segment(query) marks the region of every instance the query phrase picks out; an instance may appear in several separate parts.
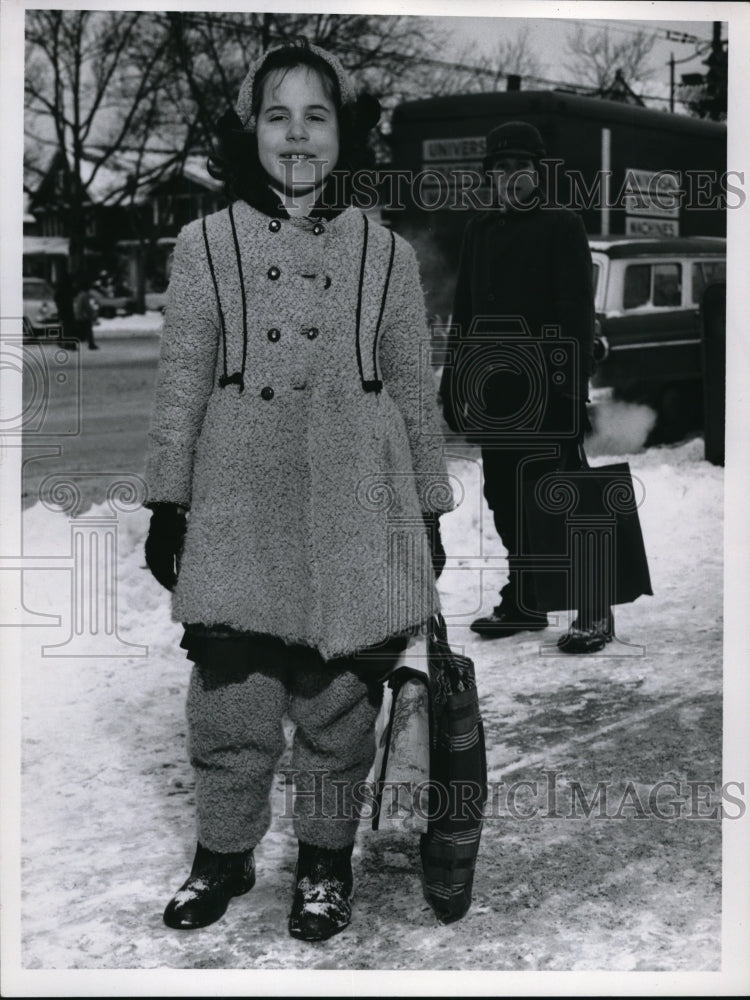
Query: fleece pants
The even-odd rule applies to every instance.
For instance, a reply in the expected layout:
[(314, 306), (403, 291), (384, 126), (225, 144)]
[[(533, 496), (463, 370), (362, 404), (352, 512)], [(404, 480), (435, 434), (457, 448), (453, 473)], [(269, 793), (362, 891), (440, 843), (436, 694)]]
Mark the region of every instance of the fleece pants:
[(211, 642), (205, 643), (192, 671), (187, 703), (188, 747), (196, 784), (198, 840), (211, 850), (224, 853), (243, 851), (256, 846), (271, 824), (270, 794), (277, 762), (286, 746), (281, 722), (286, 713), (295, 725), (291, 764), (294, 784), (293, 825), (298, 840), (333, 850), (353, 844), (358, 823), (353, 787), (367, 776), (375, 755), (374, 725), (382, 700), (384, 675), (391, 669), (406, 642), (399, 637), (366, 654), (326, 661), (312, 648), (288, 645), (273, 637), (256, 637), (236, 644), (237, 656), (226, 656), (228, 639), (213, 639), (214, 657)]

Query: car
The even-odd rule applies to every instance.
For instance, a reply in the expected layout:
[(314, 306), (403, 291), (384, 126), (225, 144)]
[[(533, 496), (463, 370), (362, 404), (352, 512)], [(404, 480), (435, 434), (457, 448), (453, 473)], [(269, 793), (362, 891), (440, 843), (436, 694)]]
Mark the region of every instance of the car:
[(156, 292), (147, 292), (145, 295), (145, 307), (147, 311), (153, 311), (164, 312), (166, 301), (166, 291), (158, 293)]
[(23, 277), (23, 307), (24, 327), (25, 331), (31, 331), (33, 336), (43, 335), (47, 328), (57, 326), (59, 319), (54, 293), (50, 284), (44, 279), (33, 277)]
[(596, 312), (595, 361), (592, 388), (611, 387), (618, 398), (645, 403), (657, 410), (659, 433), (666, 439), (673, 439), (702, 417), (703, 362), (701, 304), (706, 286), (726, 280), (726, 240), (718, 237), (681, 237), (664, 238), (613, 236), (589, 238), (592, 257)]

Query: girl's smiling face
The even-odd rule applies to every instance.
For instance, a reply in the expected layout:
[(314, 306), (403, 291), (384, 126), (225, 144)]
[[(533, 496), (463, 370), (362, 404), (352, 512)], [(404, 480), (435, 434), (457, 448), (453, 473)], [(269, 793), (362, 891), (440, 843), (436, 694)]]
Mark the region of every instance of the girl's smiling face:
[(310, 67), (298, 66), (287, 69), (272, 71), (262, 84), (263, 90), (260, 108), (257, 118), (257, 138), (259, 159), (274, 188), (290, 195), (308, 195), (320, 188), (336, 164), (339, 154), (339, 127), (336, 107), (319, 74)]

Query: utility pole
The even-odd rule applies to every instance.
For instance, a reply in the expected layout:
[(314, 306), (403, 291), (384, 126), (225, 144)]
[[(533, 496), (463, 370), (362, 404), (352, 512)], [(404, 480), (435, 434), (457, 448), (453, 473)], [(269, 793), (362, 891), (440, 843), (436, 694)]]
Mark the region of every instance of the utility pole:
[(675, 81), (675, 65), (674, 52), (670, 53), (669, 68), (670, 72), (669, 107), (670, 112), (674, 112)]

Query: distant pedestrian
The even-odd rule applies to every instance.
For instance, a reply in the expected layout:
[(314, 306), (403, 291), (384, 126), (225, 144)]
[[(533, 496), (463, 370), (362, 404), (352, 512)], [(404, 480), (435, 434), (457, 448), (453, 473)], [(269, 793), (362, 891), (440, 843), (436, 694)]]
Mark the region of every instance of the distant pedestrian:
[[(375, 759), (374, 727), (383, 695), (382, 676), (393, 668), (412, 631), (428, 624), (438, 606), (433, 574), (423, 571), (437, 545), (437, 516), (454, 505), (445, 471), (432, 372), (420, 363), (420, 343), (428, 332), (415, 252), (404, 240), (372, 221), (340, 193), (350, 183), (358, 152), (378, 114), (355, 94), (339, 61), (324, 50), (301, 42), (270, 50), (248, 71), (236, 110), (223, 118), (221, 145), (211, 167), (230, 185), (231, 207), (185, 226), (177, 240), (167, 299), (147, 470), (148, 505), (153, 511), (146, 547), (147, 564), (158, 581), (174, 591), (172, 616), (186, 625), (182, 643), (193, 666), (188, 699), (188, 741), (196, 782), (198, 842), (190, 876), (165, 909), (164, 921), (176, 930), (202, 927), (222, 917), (231, 898), (248, 892), (255, 882), (254, 849), (269, 828), (273, 770), (284, 748), (282, 720), (286, 712), (296, 725), (291, 765), (295, 775), (294, 825), (299, 853), (288, 931), (296, 938), (322, 941), (346, 927), (351, 920), (352, 852), (357, 825), (356, 790)], [(416, 525), (411, 546), (388, 544), (390, 516)]]
[(76, 337), (79, 343), (87, 342), (89, 349), (99, 349), (94, 340), (93, 325), (96, 317), (91, 301), (89, 283), (80, 277), (74, 284), (74, 293), (73, 308), (75, 321)]

